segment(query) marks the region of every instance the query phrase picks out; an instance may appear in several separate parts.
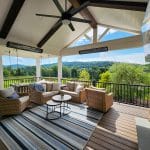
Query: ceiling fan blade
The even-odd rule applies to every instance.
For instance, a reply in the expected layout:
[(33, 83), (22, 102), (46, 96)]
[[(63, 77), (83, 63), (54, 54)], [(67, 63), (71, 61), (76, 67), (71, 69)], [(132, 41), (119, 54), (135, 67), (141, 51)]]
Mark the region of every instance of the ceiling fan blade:
[(86, 19), (82, 19), (73, 17), (72, 16), (71, 21), (73, 21), (85, 23), (91, 23), (91, 21)]
[(73, 16), (79, 12), (83, 9), (87, 7), (90, 2), (88, 1), (85, 2), (81, 5), (79, 6), (81, 7), (75, 8), (69, 13)]
[(68, 25), (71, 30), (74, 31), (75, 31), (75, 29), (72, 23), (71, 23)]
[(65, 12), (64, 11), (61, 5), (58, 1), (59, 0), (53, 0), (54, 3), (61, 14)]
[(48, 17), (57, 18), (62, 18), (59, 16), (52, 15), (42, 14), (36, 14), (36, 16), (38, 16)]

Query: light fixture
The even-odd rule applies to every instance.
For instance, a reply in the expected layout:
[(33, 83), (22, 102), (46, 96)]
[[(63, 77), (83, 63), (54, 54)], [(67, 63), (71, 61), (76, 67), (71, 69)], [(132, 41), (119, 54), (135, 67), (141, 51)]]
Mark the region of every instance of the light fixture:
[(43, 49), (37, 48), (39, 47), (34, 47), (26, 45), (25, 45), (18, 43), (8, 41), (6, 45), (8, 47), (12, 48), (19, 49), (27, 51), (39, 53), (43, 53)]
[(68, 25), (72, 22), (71, 21), (67, 19), (63, 19), (65, 20), (62, 20), (62, 22), (64, 25)]
[(108, 47), (99, 47), (101, 48), (96, 48), (83, 50), (79, 51), (79, 54), (84, 54), (93, 53), (104, 52), (108, 51)]

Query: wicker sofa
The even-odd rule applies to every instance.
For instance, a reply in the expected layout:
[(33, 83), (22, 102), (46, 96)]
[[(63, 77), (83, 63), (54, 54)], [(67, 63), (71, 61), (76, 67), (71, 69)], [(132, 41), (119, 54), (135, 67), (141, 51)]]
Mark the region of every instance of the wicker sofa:
[(35, 89), (29, 86), (29, 98), (31, 102), (41, 105), (46, 103), (46, 102), (52, 98), (52, 96), (57, 95), (55, 94), (59, 94), (60, 86), (58, 83), (56, 83), (45, 81), (44, 80), (42, 81), (36, 82), (42, 84), (45, 88), (45, 90), (43, 92), (35, 90)]
[(29, 104), (29, 96), (22, 96), (18, 98), (14, 99), (6, 98), (8, 97), (16, 91), (13, 90), (15, 89), (11, 87), (9, 88), (4, 90), (0, 90), (0, 116), (7, 115), (17, 114), (22, 112)]
[(112, 93), (108, 93), (107, 95), (106, 91), (94, 88), (86, 88), (85, 90), (86, 98), (86, 102), (88, 106), (95, 109), (103, 112), (107, 112), (111, 107), (113, 104), (113, 97)]
[(72, 101), (77, 103), (81, 103), (85, 102), (86, 99), (85, 94), (84, 85), (83, 85), (80, 83), (71, 82), (67, 82), (66, 84), (67, 85), (63, 87), (60, 91), (60, 93), (65, 94), (71, 95), (72, 97)]

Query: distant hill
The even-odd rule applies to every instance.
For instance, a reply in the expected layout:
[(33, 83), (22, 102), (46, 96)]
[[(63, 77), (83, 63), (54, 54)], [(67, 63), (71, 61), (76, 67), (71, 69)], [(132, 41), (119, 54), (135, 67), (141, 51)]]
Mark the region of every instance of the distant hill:
[[(63, 62), (63, 66), (71, 67), (82, 68), (88, 68), (94, 66), (101, 67), (105, 67), (110, 66), (114, 63), (113, 62), (105, 61), (94, 61), (92, 62)], [(45, 64), (42, 66), (46, 67), (50, 67), (58, 64), (56, 63), (52, 63), (54, 64)]]
[[(17, 65), (18, 67), (19, 68), (25, 68), (29, 66), (22, 65), (20, 64), (16, 65), (18, 64), (14, 64), (12, 65), (11, 66), (12, 70), (13, 69), (17, 69)], [(11, 67), (9, 66), (11, 65), (5, 65), (3, 66), (7, 68), (7, 67)]]
[[(105, 61), (94, 61), (92, 62), (63, 62), (63, 66), (71, 67), (84, 68), (95, 66), (102, 67), (109, 66), (113, 64), (113, 62)], [(45, 64), (41, 66), (46, 67), (48, 68), (56, 65), (57, 65), (57, 63), (54, 63), (50, 64)], [(18, 68), (22, 68), (31, 67), (29, 66), (18, 64)], [(11, 66), (11, 68), (16, 69), (17, 69), (17, 64), (15, 64), (11, 65)], [(4, 67), (10, 67), (10, 66), (10, 65), (4, 65)]]

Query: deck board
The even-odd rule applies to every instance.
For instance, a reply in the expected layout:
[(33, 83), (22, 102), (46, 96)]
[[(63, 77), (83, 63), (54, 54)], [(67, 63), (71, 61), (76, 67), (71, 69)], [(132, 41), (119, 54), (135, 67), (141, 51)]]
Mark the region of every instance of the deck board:
[(137, 150), (138, 148), (137, 134), (135, 122), (135, 117), (150, 118), (150, 109), (141, 107), (124, 104), (114, 103), (113, 107), (105, 114), (98, 124), (92, 135), (89, 140), (85, 148), (85, 150), (101, 150), (106, 149), (113, 150)]

